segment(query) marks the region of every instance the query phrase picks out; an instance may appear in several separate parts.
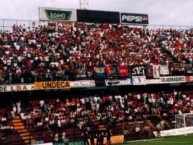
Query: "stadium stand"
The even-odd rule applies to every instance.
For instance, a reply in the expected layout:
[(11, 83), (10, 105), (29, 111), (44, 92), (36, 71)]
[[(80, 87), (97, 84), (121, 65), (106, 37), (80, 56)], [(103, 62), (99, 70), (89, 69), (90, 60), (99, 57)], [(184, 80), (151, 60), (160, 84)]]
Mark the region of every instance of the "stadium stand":
[[(33, 83), (37, 81), (76, 80), (95, 80), (96, 67), (102, 67), (111, 66), (119, 68), (121, 66), (131, 67), (137, 65), (143, 65), (160, 64), (169, 66), (169, 75), (176, 76), (192, 74), (192, 51), (193, 43), (191, 30), (161, 29), (149, 29), (145, 27), (140, 28), (121, 25), (103, 24), (94, 24), (68, 23), (66, 26), (51, 24), (36, 27), (32, 29), (25, 28), (25, 26), (13, 25), (13, 32), (0, 32), (0, 84), (18, 84)], [(28, 144), (35, 141), (50, 142), (76, 141), (83, 140), (83, 134), (92, 130), (110, 130), (112, 135), (117, 135), (124, 134), (130, 139), (142, 137), (146, 133), (136, 136), (136, 127), (143, 129), (151, 126), (151, 131), (148, 137), (153, 136), (152, 132), (153, 130), (174, 128), (173, 122), (176, 114), (193, 112), (193, 93), (191, 89), (162, 88), (156, 89), (160, 86), (155, 86), (153, 91), (151, 88), (141, 86), (137, 88), (128, 87), (128, 90), (121, 89), (117, 92), (113, 90), (110, 94), (108, 91), (100, 92), (86, 91), (90, 93), (83, 92), (74, 94), (70, 91), (69, 93), (59, 92), (59, 96), (52, 97), (48, 95), (57, 95), (48, 91), (44, 97), (42, 93), (31, 92), (27, 95), (14, 93), (17, 99), (5, 103), (7, 106), (0, 107), (0, 125), (2, 133), (0, 135), (3, 142), (11, 144)], [(109, 71), (106, 71), (106, 77)]]
[(185, 74), (188, 70), (192, 71), (192, 34), (191, 30), (181, 30), (171, 29), (167, 30), (161, 29), (154, 29), (132, 27), (121, 25), (102, 24), (104, 25), (70, 23), (68, 26), (56, 25), (40, 26), (33, 29), (28, 29), (23, 26), (16, 27), (15, 25), (12, 33), (6, 31), (0, 33), (1, 60), (0, 61), (1, 83), (13, 84), (20, 83), (32, 83), (35, 81), (64, 80), (94, 79), (95, 67), (112, 65), (117, 67), (121, 65), (131, 66), (136, 65), (163, 64), (169, 65), (171, 75), (180, 75)]
[[(11, 129), (5, 127), (4, 132), (7, 137), (7, 142), (13, 142), (17, 144), (14, 139), (18, 140), (18, 135), (23, 144), (35, 141), (49, 142), (54, 141), (57, 133), (59, 143), (63, 141), (63, 134), (65, 131), (65, 138), (69, 141), (76, 141), (83, 140), (82, 134), (84, 133), (84, 128), (88, 129), (89, 128), (109, 128), (111, 131), (111, 135), (129, 134), (128, 139), (136, 139), (135, 128), (136, 121), (140, 126), (141, 132), (146, 127), (151, 127), (150, 137), (153, 137), (152, 131), (156, 131), (156, 126), (159, 126), (164, 121), (161, 130), (166, 129), (175, 128), (172, 123), (175, 119), (175, 114), (186, 113), (190, 113), (193, 109), (192, 103), (193, 97), (192, 99), (193, 92), (189, 90), (185, 91), (169, 90), (171, 91), (158, 91), (156, 92), (151, 90), (147, 92), (143, 90), (142, 92), (138, 92), (134, 91), (126, 93), (118, 92), (97, 94), (78, 95), (76, 96), (70, 92), (64, 95), (69, 97), (62, 97), (62, 94), (58, 95), (61, 97), (49, 97), (49, 94), (55, 95), (53, 92), (46, 93), (46, 97), (38, 96), (35, 97), (39, 92), (29, 99), (27, 104), (21, 101), (21, 111), (17, 113), (18, 107), (17, 105), (15, 113), (13, 113), (14, 107), (6, 111), (7, 113), (11, 114), (12, 125)], [(139, 138), (148, 137), (146, 133), (142, 132), (141, 133)], [(1, 121), (1, 131), (3, 127), (5, 123)], [(145, 120), (149, 121), (147, 126)], [(18, 97), (22, 99), (24, 97)]]

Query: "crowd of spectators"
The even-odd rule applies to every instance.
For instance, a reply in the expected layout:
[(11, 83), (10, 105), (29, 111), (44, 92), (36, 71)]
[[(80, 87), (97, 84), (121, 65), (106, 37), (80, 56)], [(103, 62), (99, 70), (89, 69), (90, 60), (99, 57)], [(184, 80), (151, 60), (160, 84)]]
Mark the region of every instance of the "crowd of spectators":
[(11, 121), (13, 117), (11, 114), (11, 112), (6, 109), (1, 109), (0, 112), (1, 110), (0, 117), (0, 129), (1, 131), (6, 130), (4, 131), (9, 130), (13, 130), (14, 129), (12, 124)]
[[(71, 129), (78, 128), (84, 135), (84, 129), (89, 130), (93, 127), (98, 127), (102, 125), (112, 131), (112, 135), (117, 131), (113, 131), (118, 126), (122, 126), (123, 123), (128, 122), (138, 122), (146, 120), (153, 120), (153, 124), (155, 128), (158, 128), (163, 120), (168, 123), (167, 127), (172, 128), (174, 127), (172, 123), (174, 122), (176, 114), (191, 113), (193, 112), (193, 100), (192, 95), (182, 91), (173, 90), (171, 91), (143, 92), (116, 93), (110, 94), (105, 92), (99, 95), (85, 94), (86, 95), (81, 97), (77, 94), (76, 96), (72, 96), (56, 98), (52, 98), (42, 99), (41, 97), (37, 99), (30, 99), (24, 104), (22, 100), (12, 104), (12, 108), (11, 111), (4, 111), (0, 116), (0, 130), (12, 130), (14, 129), (11, 123), (12, 118), (19, 115), (23, 121), (27, 129), (37, 133), (46, 132), (52, 133), (52, 137), (54, 137), (54, 140), (62, 140), (68, 141), (69, 134), (66, 135), (64, 131), (71, 128)], [(162, 129), (168, 129), (163, 126), (162, 124)], [(141, 132), (144, 129), (140, 128)], [(64, 134), (62, 138), (61, 133)]]
[[(77, 127), (82, 130), (83, 129), (90, 124), (97, 126), (97, 125), (104, 124), (111, 128), (119, 125), (124, 122), (129, 122), (145, 120), (151, 119), (148, 117), (155, 117), (159, 116), (158, 124), (160, 120), (166, 120), (171, 126), (171, 122), (174, 121), (176, 114), (188, 113), (192, 113), (193, 109), (193, 98), (180, 91), (173, 90), (172, 92), (165, 92), (139, 93), (135, 92), (126, 94), (116, 94), (112, 95), (106, 94), (100, 96), (98, 95), (81, 97), (74, 97), (63, 99), (50, 99), (44, 100), (40, 99), (36, 100), (29, 100), (29, 104), (27, 108), (25, 105), (17, 106), (16, 110), (20, 110), (14, 112), (17, 114), (19, 114), (25, 123), (27, 128), (33, 128), (38, 131), (50, 131), (59, 132), (66, 128), (70, 128)], [(12, 113), (16, 109), (13, 107)], [(14, 115), (14, 113), (10, 114)]]
[[(193, 47), (192, 30), (159, 29), (153, 29), (132, 27), (120, 25), (102, 24), (90, 24), (68, 23), (67, 24), (49, 25), (43, 25), (29, 29), (24, 26), (20, 26), (14, 25), (13, 32), (9, 32), (5, 31), (0, 33), (0, 83), (32, 83), (35, 81), (58, 80), (91, 79), (94, 77), (94, 67), (99, 66), (105, 66), (110, 64), (117, 66), (124, 64), (129, 66), (134, 65), (163, 64), (169, 65), (171, 71), (176, 70), (183, 71), (187, 69), (191, 71), (192, 69), (192, 50)], [(170, 61), (179, 63), (178, 67), (170, 62)]]
[[(193, 73), (192, 63), (193, 63), (193, 30), (161, 29), (150, 29), (146, 27), (140, 28), (120, 25), (102, 24), (84, 24), (76, 23), (54, 24), (43, 25), (29, 29), (24, 26), (13, 25), (13, 32), (0, 32), (0, 84), (32, 83), (36, 81), (61, 80), (94, 79), (95, 75), (95, 67), (111, 65), (115, 66), (124, 65), (128, 66), (137, 65), (146, 65), (153, 64), (168, 65), (172, 76), (177, 71), (179, 75), (188, 72)], [(65, 99), (61, 98), (49, 100), (29, 100), (29, 106), (27, 107), (19, 101), (13, 105), (12, 111), (0, 114), (0, 130), (14, 129), (11, 123), (12, 116), (20, 115), (24, 122), (27, 128), (31, 129), (55, 132), (55, 139), (57, 142), (58, 134), (64, 128), (68, 128), (77, 127), (82, 130), (91, 125), (97, 126), (101, 124), (104, 124), (111, 128), (125, 122), (140, 120), (146, 120), (150, 116), (158, 116), (162, 119), (166, 120), (171, 124), (176, 114), (189, 113), (193, 111), (193, 98), (180, 91), (173, 90), (172, 92), (161, 92), (143, 93), (135, 92), (124, 94), (89, 95), (84, 97), (69, 97)], [(63, 133), (63, 140), (68, 140), (64, 131)]]

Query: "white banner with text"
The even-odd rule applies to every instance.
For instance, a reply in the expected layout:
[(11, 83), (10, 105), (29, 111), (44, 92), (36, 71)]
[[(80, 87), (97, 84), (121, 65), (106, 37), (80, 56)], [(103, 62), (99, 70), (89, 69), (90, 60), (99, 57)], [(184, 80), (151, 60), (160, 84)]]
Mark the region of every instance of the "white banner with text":
[[(193, 127), (186, 127), (184, 128), (180, 128), (168, 130), (161, 131), (160, 134), (161, 137), (169, 136), (173, 136), (186, 134), (193, 133)], [(155, 131), (153, 132), (156, 137), (157, 137), (157, 132)]]
[(73, 22), (77, 21), (77, 14), (75, 9), (68, 9), (58, 8), (54, 8), (40, 7), (39, 10), (39, 19), (42, 20), (58, 21), (66, 21)]
[(0, 85), (0, 92), (13, 92), (16, 91), (14, 92), (21, 91), (29, 91), (34, 90), (34, 84), (24, 84), (20, 85)]

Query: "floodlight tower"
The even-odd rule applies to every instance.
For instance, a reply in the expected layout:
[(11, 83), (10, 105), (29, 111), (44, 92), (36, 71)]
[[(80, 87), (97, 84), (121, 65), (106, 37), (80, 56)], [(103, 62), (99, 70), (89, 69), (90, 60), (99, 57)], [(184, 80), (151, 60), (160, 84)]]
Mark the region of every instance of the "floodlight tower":
[(89, 7), (89, 0), (80, 0), (80, 9), (88, 9)]

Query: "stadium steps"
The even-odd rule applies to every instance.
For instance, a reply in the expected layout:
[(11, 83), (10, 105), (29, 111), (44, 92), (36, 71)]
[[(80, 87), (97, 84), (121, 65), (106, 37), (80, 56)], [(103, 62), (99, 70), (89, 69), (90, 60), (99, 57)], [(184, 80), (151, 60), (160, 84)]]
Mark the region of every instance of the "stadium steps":
[(12, 122), (14, 129), (19, 135), (23, 141), (25, 145), (31, 144), (30, 143), (35, 141), (33, 137), (33, 136), (30, 135), (30, 133), (25, 126), (22, 120), (19, 116), (16, 116), (12, 121)]
[(7, 139), (7, 144), (10, 145), (26, 145), (18, 133), (13, 133), (13, 134), (6, 137)]
[(0, 133), (0, 143), (2, 143), (2, 145), (3, 145), (7, 144), (7, 140), (5, 134), (1, 132)]

